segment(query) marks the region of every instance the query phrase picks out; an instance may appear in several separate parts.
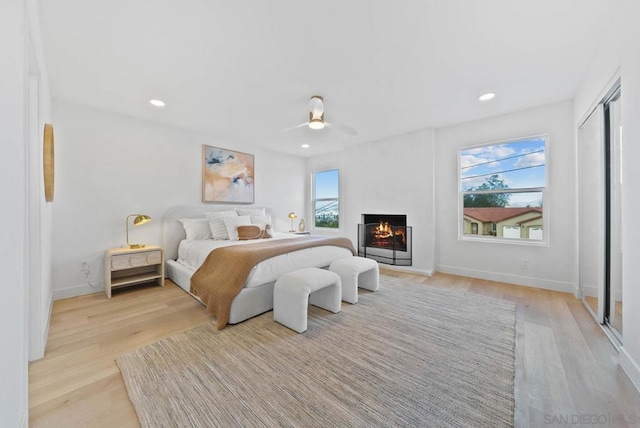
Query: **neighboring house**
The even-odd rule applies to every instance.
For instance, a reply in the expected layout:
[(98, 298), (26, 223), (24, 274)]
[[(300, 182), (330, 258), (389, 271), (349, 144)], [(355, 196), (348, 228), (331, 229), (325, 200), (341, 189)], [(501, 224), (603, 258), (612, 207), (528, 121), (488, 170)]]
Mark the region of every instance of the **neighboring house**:
[(492, 208), (464, 208), (464, 218), (463, 233), (466, 235), (487, 235), (508, 238), (533, 239), (541, 240), (543, 236), (543, 209), (539, 207), (529, 207), (507, 208), (496, 207)]

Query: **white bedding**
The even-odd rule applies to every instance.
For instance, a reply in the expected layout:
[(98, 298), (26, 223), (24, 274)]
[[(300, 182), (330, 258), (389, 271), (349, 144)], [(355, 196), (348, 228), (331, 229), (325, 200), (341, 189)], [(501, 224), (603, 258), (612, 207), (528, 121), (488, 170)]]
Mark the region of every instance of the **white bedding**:
[[(351, 257), (352, 253), (346, 248), (331, 246), (321, 246), (296, 251), (271, 258), (257, 264), (250, 273), (245, 287), (249, 288), (275, 281), (284, 273), (307, 267), (325, 267), (338, 258)], [(219, 248), (234, 245), (248, 245), (258, 242), (264, 242), (264, 240), (247, 240), (243, 241), (215, 240), (206, 240), (190, 241), (184, 240), (179, 243), (177, 262), (194, 271), (200, 267), (212, 250)], [(272, 239), (297, 239), (301, 236), (282, 233), (276, 233)]]

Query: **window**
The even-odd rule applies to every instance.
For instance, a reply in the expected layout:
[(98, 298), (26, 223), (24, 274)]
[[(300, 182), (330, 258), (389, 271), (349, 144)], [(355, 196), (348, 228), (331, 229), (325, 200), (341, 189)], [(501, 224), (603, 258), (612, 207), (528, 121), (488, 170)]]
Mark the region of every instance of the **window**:
[(320, 228), (339, 228), (339, 170), (332, 170), (317, 172), (313, 174), (314, 190), (314, 198), (313, 202), (314, 210), (314, 226)]
[(461, 237), (475, 239), (481, 238), (499, 240), (526, 241), (541, 242), (545, 240), (544, 227), (544, 196), (546, 188), (546, 137), (534, 137), (468, 148), (459, 150), (459, 171), (461, 207)]

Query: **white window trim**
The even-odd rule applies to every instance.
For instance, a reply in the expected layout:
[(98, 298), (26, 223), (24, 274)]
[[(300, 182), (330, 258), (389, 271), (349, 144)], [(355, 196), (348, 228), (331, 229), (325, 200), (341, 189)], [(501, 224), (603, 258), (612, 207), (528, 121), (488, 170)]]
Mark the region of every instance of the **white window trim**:
[[(338, 168), (329, 168), (312, 172), (311, 182), (312, 184), (311, 217), (311, 229), (316, 229), (325, 232), (341, 232), (343, 225), (342, 204), (341, 200), (342, 190), (342, 183), (340, 169)], [(338, 201), (338, 228), (324, 227), (320, 227), (316, 226), (315, 217), (315, 209), (316, 201)], [(328, 172), (331, 171), (338, 171), (338, 198), (324, 198), (316, 199), (316, 189), (315, 176), (319, 173)]]
[[(550, 136), (547, 134), (538, 134), (529, 136), (503, 140), (492, 142), (472, 145), (458, 148), (457, 155), (457, 171), (458, 207), (458, 240), (470, 242), (483, 242), (495, 244), (502, 244), (541, 247), (550, 247), (549, 199), (548, 194), (550, 162), (548, 157), (550, 141)], [(461, 152), (472, 149), (509, 143), (515, 143), (536, 138), (544, 138), (545, 142), (545, 187), (525, 188), (492, 190), (474, 191), (471, 193), (478, 194), (542, 192), (543, 205), (543, 240), (535, 240), (511, 238), (486, 237), (486, 235), (464, 235), (464, 194), (469, 192), (462, 192), (461, 167), (460, 161), (461, 157)]]

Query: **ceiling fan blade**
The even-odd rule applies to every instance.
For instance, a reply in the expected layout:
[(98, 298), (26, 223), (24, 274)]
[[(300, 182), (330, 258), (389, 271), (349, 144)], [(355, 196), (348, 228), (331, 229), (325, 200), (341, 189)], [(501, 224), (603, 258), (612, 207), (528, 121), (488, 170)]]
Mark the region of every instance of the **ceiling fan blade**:
[(353, 128), (347, 125), (334, 123), (326, 122), (325, 120), (324, 124), (328, 127), (347, 134), (352, 136), (356, 136), (358, 135), (358, 131), (357, 131)]
[(308, 122), (301, 123), (301, 124), (286, 128), (277, 131), (277, 133), (281, 133), (286, 132), (300, 128), (306, 126), (308, 126), (309, 122), (307, 121)]

